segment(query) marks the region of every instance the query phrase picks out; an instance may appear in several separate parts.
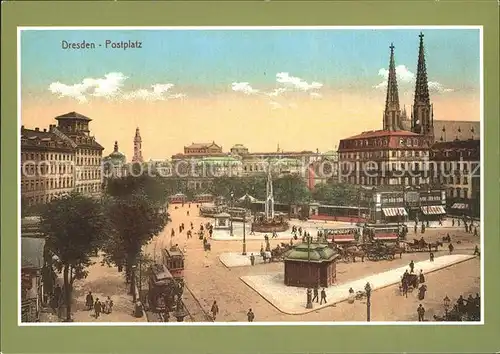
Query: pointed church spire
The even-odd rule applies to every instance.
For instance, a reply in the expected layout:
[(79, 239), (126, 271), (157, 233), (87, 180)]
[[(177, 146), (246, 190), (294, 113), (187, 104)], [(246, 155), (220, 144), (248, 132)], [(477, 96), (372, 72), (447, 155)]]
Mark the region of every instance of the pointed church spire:
[(418, 58), (416, 79), (413, 110), (412, 115), (413, 116), (412, 121), (413, 132), (426, 135), (433, 141), (433, 137), (434, 133), (433, 128), (433, 112), (430, 100), (428, 81), (426, 69), (424, 44), (423, 42), (424, 34), (420, 32), (419, 51)]
[(394, 55), (394, 46), (391, 42), (390, 51), (390, 57), (388, 79), (386, 101), (384, 115), (384, 130), (396, 130), (400, 129), (400, 113), (399, 98), (397, 82), (395, 62)]
[(118, 152), (118, 143), (119, 142), (115, 141), (114, 146), (114, 152)]
[(139, 127), (137, 127), (134, 139), (134, 155), (132, 161), (133, 162), (137, 162), (141, 163), (143, 162), (142, 151), (142, 139), (140, 135)]

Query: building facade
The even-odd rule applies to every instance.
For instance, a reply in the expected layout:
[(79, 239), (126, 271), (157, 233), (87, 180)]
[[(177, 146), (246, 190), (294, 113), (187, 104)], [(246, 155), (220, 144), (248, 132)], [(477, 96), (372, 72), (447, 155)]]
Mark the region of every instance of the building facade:
[(49, 126), (49, 129), (28, 129), (22, 126), (20, 134), (21, 144), (20, 158), (21, 166), (21, 195), (25, 206), (29, 206), (46, 203), (55, 198), (75, 190), (88, 195), (97, 196), (101, 193), (101, 161), (103, 147), (96, 142), (95, 137), (90, 135), (89, 124), (91, 119), (75, 112), (71, 112), (55, 118), (59, 124)]
[(21, 128), (21, 151), (20, 155), (21, 169), (21, 193), (24, 206), (31, 206), (48, 202), (54, 198), (70, 192), (75, 188), (75, 182), (76, 178), (74, 165), (75, 153), (75, 147), (69, 142), (62, 139), (51, 131), (45, 129), (41, 130), (38, 128), (33, 129), (28, 129), (23, 126)]
[(449, 142), (439, 142), (434, 144), (431, 148), (430, 156), (431, 162), (430, 174), (434, 183), (442, 185), (446, 191), (448, 202), (448, 207), (460, 213), (460, 209), (465, 215), (470, 213), (479, 216), (480, 194), (480, 140), (468, 139), (470, 140), (457, 140)]

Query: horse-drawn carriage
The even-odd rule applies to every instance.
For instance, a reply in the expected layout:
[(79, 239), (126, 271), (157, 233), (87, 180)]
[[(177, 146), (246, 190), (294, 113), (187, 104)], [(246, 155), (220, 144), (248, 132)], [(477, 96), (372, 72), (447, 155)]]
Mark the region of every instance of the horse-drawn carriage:
[(268, 263), (278, 261), (282, 261), (285, 257), (287, 252), (293, 247), (288, 244), (284, 243), (281, 243), (281, 245), (277, 245), (274, 249), (272, 249), (269, 251), (265, 251), (261, 252), (261, 255), (265, 264), (267, 261)]
[(375, 242), (365, 247), (366, 256), (370, 261), (389, 260), (394, 260), (396, 252), (394, 248), (388, 246), (383, 243)]
[(423, 238), (419, 239), (421, 240), (413, 239), (413, 242), (405, 242), (406, 248), (405, 246), (406, 252), (424, 252), (428, 251), (429, 252), (433, 251), (436, 252), (440, 246), (443, 246), (443, 243), (441, 241), (437, 241), (433, 243), (427, 243)]

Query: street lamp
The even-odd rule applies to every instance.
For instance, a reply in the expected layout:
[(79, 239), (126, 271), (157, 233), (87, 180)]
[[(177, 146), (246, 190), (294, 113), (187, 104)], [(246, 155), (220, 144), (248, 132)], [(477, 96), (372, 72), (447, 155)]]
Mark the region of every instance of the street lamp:
[(243, 216), (243, 236), (242, 255), (246, 255), (247, 254), (246, 249), (246, 209), (245, 212)]
[(367, 322), (370, 322), (370, 315), (371, 297), (371, 293), (372, 289), (369, 282), (367, 282), (367, 283), (365, 286), (365, 290), (367, 298)]
[(451, 304), (451, 300), (449, 299), (447, 295), (446, 296), (443, 300), (443, 304), (445, 311), (445, 320), (449, 319), (448, 318), (448, 312)]

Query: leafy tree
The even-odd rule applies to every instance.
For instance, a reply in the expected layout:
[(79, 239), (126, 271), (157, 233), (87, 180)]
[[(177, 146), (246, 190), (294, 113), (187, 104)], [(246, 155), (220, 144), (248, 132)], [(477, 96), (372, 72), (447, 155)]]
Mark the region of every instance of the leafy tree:
[(127, 278), (132, 279), (130, 291), (135, 296), (134, 285), (134, 277), (130, 277), (133, 269), (137, 264), (143, 246), (162, 231), (167, 223), (168, 219), (168, 215), (164, 209), (160, 207), (143, 193), (134, 193), (134, 194), (112, 199), (108, 208), (112, 234), (103, 247), (105, 254), (103, 261), (109, 265), (114, 264), (120, 268), (125, 267)]
[(164, 178), (156, 176), (150, 176), (146, 174), (142, 174), (138, 176), (131, 176), (131, 175), (121, 178), (111, 179), (107, 185), (107, 189), (106, 191), (109, 196), (116, 197), (120, 197), (118, 198), (129, 196), (136, 193), (140, 193), (145, 195), (154, 203), (162, 206), (167, 203), (169, 194), (167, 187), (167, 183)]
[(360, 204), (359, 195), (359, 190), (355, 186), (348, 184), (329, 184), (325, 183), (315, 186), (312, 195), (316, 201), (331, 205), (344, 206), (354, 206)]
[(63, 272), (65, 303), (67, 307), (66, 320), (71, 321), (71, 303), (74, 280), (85, 278), (87, 274), (86, 268), (92, 264), (91, 256), (95, 254), (107, 235), (107, 219), (102, 205), (96, 200), (77, 193), (72, 194), (53, 200), (47, 204), (41, 214), (41, 221), (40, 226), (41, 230), (46, 236), (46, 243), (48, 250), (58, 257), (53, 263), (58, 271)]
[(298, 175), (293, 174), (289, 174), (278, 178), (273, 183), (273, 188), (275, 199), (280, 202), (289, 205), (289, 214), (291, 214), (291, 208), (293, 204), (299, 205), (308, 202), (310, 199), (310, 193), (308, 189), (304, 180)]

